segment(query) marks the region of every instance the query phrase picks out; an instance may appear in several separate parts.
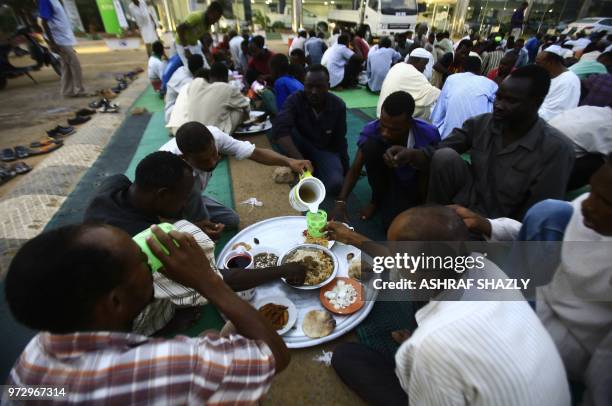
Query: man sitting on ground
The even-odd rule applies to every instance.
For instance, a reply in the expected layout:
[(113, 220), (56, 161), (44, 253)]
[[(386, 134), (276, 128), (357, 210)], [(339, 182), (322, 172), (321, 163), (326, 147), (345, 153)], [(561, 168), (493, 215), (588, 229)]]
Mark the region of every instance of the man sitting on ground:
[(413, 117), (428, 120), (431, 114), (432, 107), (440, 95), (440, 90), (429, 83), (423, 72), (429, 60), (429, 52), (422, 48), (416, 48), (410, 54), (407, 63), (399, 63), (393, 66), (389, 71), (383, 82), (377, 106), (377, 117), (380, 117), (381, 111), (381, 106), (389, 94), (399, 91), (404, 91), (410, 94), (414, 100), (415, 106)]
[(163, 75), (167, 64), (167, 58), (165, 54), (163, 43), (159, 41), (155, 41), (152, 45), (152, 54), (149, 58), (147, 71), (149, 80), (153, 88), (157, 93), (161, 88)]
[(431, 122), (438, 128), (443, 140), (456, 128), (460, 128), (466, 120), (477, 115), (492, 112), (493, 104), (498, 87), (496, 83), (480, 75), (481, 65), (479, 57), (469, 56), (464, 61), (464, 72), (449, 76), (436, 103), (431, 115)]
[(259, 148), (247, 141), (240, 141), (212, 126), (206, 126), (197, 122), (188, 122), (179, 128), (175, 137), (162, 146), (159, 150), (168, 151), (181, 156), (191, 167), (196, 177), (182, 217), (200, 226), (209, 235), (216, 236), (226, 227), (234, 228), (238, 226), (240, 219), (236, 212), (211, 198), (203, 194), (215, 168), (223, 156), (230, 156), (238, 160), (247, 159), (266, 165), (287, 166), (297, 173), (312, 169), (311, 162), (299, 159), (292, 159), (277, 153), (271, 149)]
[(367, 69), (368, 83), (367, 85), (370, 91), (377, 93), (381, 91), (382, 84), (392, 66), (401, 60), (401, 54), (393, 49), (390, 38), (384, 36), (380, 41), (379, 48), (370, 52), (367, 61)]
[(324, 183), (328, 196), (333, 198), (338, 195), (343, 185), (344, 175), (349, 169), (349, 161), (346, 134), (347, 129), (346, 118), (346, 104), (338, 97), (329, 92), (329, 74), (326, 68), (321, 65), (314, 65), (309, 68), (306, 77), (303, 91), (297, 91), (286, 99), (282, 110), (277, 117), (274, 126), (274, 137), (275, 141), (287, 156), (300, 160), (305, 158), (313, 162), (315, 171), (314, 175)]
[[(268, 392), (273, 376), (287, 367), (290, 355), (282, 339), (260, 313), (234, 293), (213, 270), (192, 236), (186, 233), (171, 232), (169, 237), (158, 229), (153, 231), (170, 254), (163, 253), (156, 242), (149, 241), (149, 248), (163, 262), (162, 272), (169, 278), (190, 287), (219, 309), (235, 327), (236, 332), (224, 335), (209, 333), (198, 337), (152, 338), (132, 333), (132, 322), (152, 300), (154, 288), (147, 258), (126, 233), (114, 227), (101, 225), (73, 225), (46, 232), (27, 242), (13, 259), (6, 277), (6, 299), (15, 318), (29, 328), (41, 331), (30, 342), (11, 371), (8, 380), (12, 386), (41, 385), (66, 388), (62, 402), (120, 404), (124, 403), (159, 404), (218, 403), (256, 403)], [(172, 237), (180, 246), (173, 244)]]
[(269, 65), (270, 60), (274, 54), (265, 47), (265, 40), (263, 36), (259, 35), (253, 37), (248, 47), (248, 52), (250, 57), (246, 74), (245, 74), (247, 83), (250, 85), (253, 81), (257, 80), (261, 82), (266, 81), (271, 73)]
[(242, 94), (238, 88), (229, 84), (228, 69), (224, 64), (216, 62), (212, 65), (208, 75), (208, 79), (200, 77), (195, 79), (181, 90), (174, 107), (167, 126), (172, 134), (175, 134), (179, 127), (187, 122), (194, 121), (217, 127), (225, 133), (232, 134), (239, 125), (249, 118), (250, 100)]
[[(508, 218), (487, 219), (461, 207), (454, 208), (472, 232), (481, 233), (494, 241), (559, 241), (568, 242), (559, 246), (561, 250), (560, 261), (550, 283), (537, 289), (536, 312), (549, 332), (561, 354), (570, 380), (583, 383), (587, 388), (583, 400), (584, 404), (605, 405), (612, 396), (612, 390), (609, 384), (612, 378), (612, 303), (609, 299), (612, 295), (612, 285), (608, 282), (612, 269), (612, 252), (609, 246), (612, 240), (612, 155), (608, 155), (606, 163), (591, 177), (591, 191), (570, 202), (555, 200), (547, 200), (534, 205), (527, 213), (522, 223)], [(588, 246), (581, 242), (592, 242)]]
[[(513, 72), (501, 85), (497, 93), (493, 113), (485, 114), (466, 120), (462, 127), (454, 129), (437, 147), (420, 150), (395, 146), (386, 151), (390, 162), (397, 166), (408, 164), (430, 172), (428, 202), (441, 204), (460, 204), (489, 217), (508, 217), (520, 220), (529, 208), (539, 201), (550, 198), (563, 199), (574, 161), (574, 154), (571, 143), (563, 134), (548, 125), (537, 113), (550, 85), (550, 78), (545, 70), (535, 65), (528, 65)], [(468, 151), (472, 154), (470, 166), (459, 155)]]
[(326, 65), (329, 72), (329, 87), (334, 88), (338, 87), (345, 88), (354, 88), (357, 84), (357, 79), (360, 72), (363, 59), (355, 54), (353, 51), (348, 48), (349, 38), (348, 34), (341, 34), (338, 38), (337, 43), (328, 50), (329, 54), (327, 57)]
[(551, 45), (536, 56), (536, 64), (542, 67), (547, 71), (551, 78), (550, 89), (539, 111), (540, 116), (545, 120), (549, 120), (564, 111), (577, 107), (580, 99), (581, 85), (580, 80), (576, 74), (566, 68), (563, 62), (563, 49), (557, 45)]
[(501, 60), (498, 67), (493, 69), (487, 74), (487, 78), (493, 81), (499, 86), (504, 79), (514, 70), (517, 58), (517, 54), (514, 52), (510, 52), (505, 54)]
[[(209, 222), (184, 217), (185, 208), (194, 184), (193, 170), (184, 160), (169, 152), (160, 152), (151, 153), (139, 163), (136, 170), (136, 178), (133, 184), (125, 175), (114, 175), (105, 179), (87, 208), (84, 219), (87, 222), (98, 222), (118, 227), (133, 236), (155, 224), (163, 222), (174, 222), (178, 229), (193, 235), (201, 249), (208, 255), (214, 270), (214, 243), (200, 230), (209, 231)], [(175, 307), (184, 308), (205, 304), (206, 300), (191, 289), (164, 278), (162, 274), (156, 273), (154, 279), (156, 289), (154, 306), (138, 318), (134, 328), (136, 332), (149, 335), (162, 328), (172, 319)], [(227, 284), (237, 291), (249, 289), (265, 282), (287, 276), (299, 283), (301, 277), (300, 270), (289, 268), (270, 268), (263, 273), (246, 273), (230, 269), (221, 271)], [(184, 219), (189, 221), (176, 221)]]
[(459, 43), (455, 52), (448, 52), (438, 59), (433, 68), (435, 71), (441, 75), (440, 88), (442, 88), (447, 77), (455, 73), (463, 72), (463, 62), (468, 56), (473, 47), (471, 40), (465, 39)]
[(305, 52), (307, 59), (309, 65), (313, 65), (320, 64), (322, 57), (324, 53), (327, 49), (324, 39), (324, 33), (320, 32), (317, 34), (313, 31), (310, 32), (310, 37), (305, 44)]
[(164, 111), (166, 125), (169, 122), (177, 99), (181, 90), (192, 81), (198, 71), (203, 68), (204, 64), (203, 56), (197, 54), (189, 56), (188, 65), (179, 67), (172, 75), (167, 84), (166, 92), (164, 100), (165, 104)]
[(305, 89), (302, 83), (294, 77), (289, 74), (289, 69), (290, 67), (288, 57), (282, 54), (278, 54), (273, 56), (270, 62), (270, 66), (274, 80), (274, 88), (273, 86), (276, 102), (277, 112), (281, 110), (284, 103), (287, 98), (294, 92)]
[[(332, 365), (343, 382), (369, 404), (386, 405), (440, 405), (445, 404), (570, 406), (570, 394), (563, 363), (550, 336), (521, 293), (516, 291), (488, 292), (471, 289), (457, 290), (418, 289), (418, 294), (430, 300), (413, 315), (418, 327), (411, 335), (403, 334), (403, 340), (393, 360), (365, 345), (358, 343), (343, 343), (336, 346), (332, 359)], [(452, 241), (461, 242), (469, 238), (468, 229), (450, 207), (414, 207), (398, 215), (387, 232), (389, 241), (445, 241), (445, 255), (476, 258), (468, 252), (449, 250)], [(422, 272), (400, 275), (422, 286), (420, 282), (445, 281), (478, 278), (504, 279), (506, 275), (489, 259), (480, 257), (485, 267), (466, 271), (428, 269)], [(327, 228), (331, 238), (367, 251), (373, 246), (367, 239), (339, 223), (331, 222)], [(425, 245), (421, 250), (429, 251), (421, 255), (433, 254), (440, 257), (441, 243), (430, 252)], [(494, 300), (501, 293), (505, 300)], [(411, 300), (411, 294), (406, 294), (404, 300)], [(461, 300), (453, 299), (453, 294), (458, 294)], [(546, 365), (546, 372), (542, 373), (542, 365)]]
[[(358, 142), (359, 147), (353, 163), (345, 179), (343, 187), (336, 203), (334, 218), (344, 221), (348, 220), (346, 209), (346, 201), (360, 176), (362, 168), (365, 164), (369, 184), (372, 190), (372, 201), (361, 213), (362, 220), (369, 219), (377, 207), (381, 210), (383, 218), (383, 226), (387, 229), (393, 219), (401, 212), (417, 204), (419, 191), (417, 179), (418, 174), (416, 170), (409, 166), (394, 168), (387, 166), (385, 160), (385, 152), (391, 145), (399, 145), (411, 148), (421, 148), (425, 146), (437, 144), (440, 140), (440, 136), (436, 127), (413, 117), (414, 101), (408, 92), (398, 91), (388, 96), (382, 106), (381, 118), (367, 124), (363, 129)], [(421, 201), (425, 200), (423, 195)]]

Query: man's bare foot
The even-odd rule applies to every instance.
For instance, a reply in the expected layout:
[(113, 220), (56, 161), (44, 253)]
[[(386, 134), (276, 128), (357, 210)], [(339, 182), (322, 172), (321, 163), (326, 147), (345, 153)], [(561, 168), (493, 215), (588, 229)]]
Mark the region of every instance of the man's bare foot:
[(360, 212), (360, 216), (361, 220), (369, 220), (375, 213), (377, 208), (375, 203), (371, 202), (366, 205), (366, 206), (362, 208)]
[(395, 341), (399, 344), (401, 344), (411, 337), (411, 333), (409, 330), (397, 330), (392, 332), (391, 335), (394, 340)]

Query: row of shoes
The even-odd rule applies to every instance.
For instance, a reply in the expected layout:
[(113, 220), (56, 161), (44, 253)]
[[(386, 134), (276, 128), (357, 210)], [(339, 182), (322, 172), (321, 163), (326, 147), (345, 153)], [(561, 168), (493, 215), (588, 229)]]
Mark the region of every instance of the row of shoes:
[(0, 185), (4, 184), (18, 175), (22, 175), (32, 170), (32, 167), (24, 162), (16, 162), (18, 163), (8, 164), (0, 163)]

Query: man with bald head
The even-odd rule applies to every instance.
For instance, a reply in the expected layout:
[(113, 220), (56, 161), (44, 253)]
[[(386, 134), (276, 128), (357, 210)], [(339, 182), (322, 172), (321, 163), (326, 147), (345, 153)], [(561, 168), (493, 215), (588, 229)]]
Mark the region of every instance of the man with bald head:
[(417, 48), (410, 53), (407, 63), (399, 63), (391, 67), (382, 84), (377, 109), (377, 117), (380, 118), (382, 105), (386, 98), (391, 94), (398, 91), (403, 91), (409, 93), (415, 101), (415, 107), (413, 117), (421, 119), (428, 120), (431, 113), (432, 107), (440, 94), (440, 90), (431, 84), (427, 79), (423, 73), (429, 61), (428, 56), (430, 53), (422, 48)]
[[(484, 301), (471, 290), (446, 291), (445, 290), (418, 290), (419, 295), (429, 295), (430, 301), (417, 311), (414, 317), (418, 326), (411, 335), (406, 334), (394, 358), (389, 358), (365, 345), (356, 343), (346, 343), (336, 346), (331, 363), (342, 381), (370, 405), (441, 404), (495, 405), (570, 405), (570, 397), (565, 370), (555, 345), (535, 314), (519, 292), (510, 294), (515, 297), (505, 301), (496, 300)], [(468, 238), (468, 230), (452, 208), (438, 206), (412, 208), (398, 215), (389, 229), (388, 238), (392, 241), (439, 241), (447, 244), (427, 244), (435, 251), (422, 253), (429, 255), (433, 253), (476, 258), (479, 253), (449, 252), (452, 241), (460, 242)], [(326, 226), (331, 238), (360, 248), (374, 256), (380, 256), (381, 252), (374, 252), (366, 237), (360, 235), (340, 223), (332, 222)], [(503, 273), (494, 263), (484, 258), (484, 268), (464, 271), (454, 270), (433, 270), (437, 279), (459, 279), (473, 277), (503, 277)], [(427, 269), (427, 274), (418, 275), (418, 271), (410, 278), (429, 277), (431, 270)], [(405, 291), (405, 297), (408, 301), (415, 293)], [(546, 373), (541, 372), (541, 365), (547, 365)], [(421, 255), (408, 248), (410, 255)], [(451, 300), (451, 294), (460, 299)]]

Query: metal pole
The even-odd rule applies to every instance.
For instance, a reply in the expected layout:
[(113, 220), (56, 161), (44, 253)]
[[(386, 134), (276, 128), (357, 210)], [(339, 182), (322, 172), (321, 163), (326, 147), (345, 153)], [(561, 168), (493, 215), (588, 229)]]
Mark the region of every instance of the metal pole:
[(292, 0), (292, 6), (293, 4), (292, 13), (292, 28), (294, 32), (296, 32), (303, 27), (302, 12), (302, 0)]
[(469, 0), (458, 0), (457, 3), (453, 19), (451, 30), (451, 34), (456, 35), (459, 31), (459, 35), (463, 35), (465, 20), (467, 14), (467, 10), (469, 2)]

